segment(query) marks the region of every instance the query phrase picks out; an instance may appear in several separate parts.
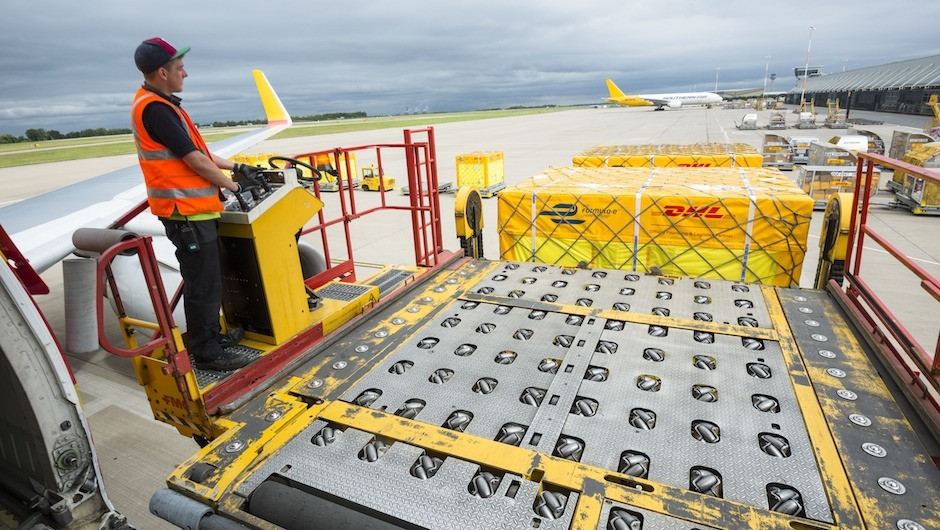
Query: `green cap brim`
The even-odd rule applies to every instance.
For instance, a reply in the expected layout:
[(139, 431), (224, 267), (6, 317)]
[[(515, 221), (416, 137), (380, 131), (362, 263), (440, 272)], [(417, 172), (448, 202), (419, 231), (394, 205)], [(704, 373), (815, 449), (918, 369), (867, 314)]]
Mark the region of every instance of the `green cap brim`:
[(183, 47), (178, 49), (175, 55), (171, 57), (171, 60), (182, 57), (184, 55), (190, 51), (190, 46), (185, 46)]

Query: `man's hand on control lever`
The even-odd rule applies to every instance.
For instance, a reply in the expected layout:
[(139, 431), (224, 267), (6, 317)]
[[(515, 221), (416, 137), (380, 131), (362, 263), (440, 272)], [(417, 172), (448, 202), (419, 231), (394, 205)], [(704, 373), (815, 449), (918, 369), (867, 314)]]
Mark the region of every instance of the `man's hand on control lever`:
[(245, 164), (235, 163), (232, 170), (234, 179), (239, 187), (237, 193), (248, 191), (252, 192), (253, 197), (257, 197), (261, 190), (271, 191), (263, 180), (262, 168)]
[(240, 177), (242, 178), (236, 177), (236, 183), (238, 186), (237, 194), (247, 191), (252, 191), (253, 195), (262, 189), (262, 183), (258, 179), (254, 178)]
[(262, 168), (246, 164), (234, 163), (232, 171), (233, 175), (237, 177), (235, 180), (239, 182), (238, 175), (248, 179), (255, 179), (263, 171)]

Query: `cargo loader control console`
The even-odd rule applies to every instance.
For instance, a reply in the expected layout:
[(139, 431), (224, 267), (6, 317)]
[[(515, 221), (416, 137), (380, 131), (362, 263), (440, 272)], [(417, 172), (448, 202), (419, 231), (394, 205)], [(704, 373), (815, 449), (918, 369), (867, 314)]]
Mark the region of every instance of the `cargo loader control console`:
[(279, 344), (311, 324), (309, 295), (305, 287), (298, 245), (298, 236), (303, 227), (324, 205), (313, 192), (299, 183), (296, 168), (263, 170), (257, 178), (262, 184), (261, 188), (235, 194), (227, 203), (220, 220), (219, 235), (223, 277), (223, 312), (228, 325), (246, 330), (246, 338), (274, 345)]

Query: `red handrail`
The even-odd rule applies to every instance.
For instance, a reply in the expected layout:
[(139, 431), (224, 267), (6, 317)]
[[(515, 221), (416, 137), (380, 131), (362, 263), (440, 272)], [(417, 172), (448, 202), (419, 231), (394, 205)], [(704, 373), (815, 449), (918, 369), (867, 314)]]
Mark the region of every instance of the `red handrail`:
[(913, 273), (920, 281), (919, 285), (935, 300), (940, 302), (940, 281), (902, 252), (869, 224), (868, 218), (875, 165), (900, 171), (940, 187), (940, 173), (873, 153), (859, 153), (845, 264), (845, 292), (836, 283), (831, 283), (832, 291), (843, 299), (875, 341), (883, 359), (894, 371), (915, 406), (936, 434), (940, 431), (940, 332), (931, 355), (920, 343), (861, 276), (862, 256), (865, 244), (869, 240), (882, 248), (899, 263)]
[[(416, 266), (432, 267), (440, 263), (443, 250), (435, 141), (433, 126), (424, 129), (404, 130), (404, 142), (400, 144), (374, 144), (332, 149), (298, 154), (292, 158), (315, 160), (318, 155), (331, 155), (337, 170), (343, 168), (346, 172), (337, 171), (340, 214), (328, 220), (322, 209), (317, 216), (317, 224), (301, 231), (302, 236), (319, 231), (327, 270), (307, 280), (307, 285), (313, 289), (333, 279), (356, 281), (350, 223), (354, 220), (375, 212), (399, 210), (410, 212), (411, 218)], [(350, 153), (375, 150), (376, 170), (381, 177), (386, 174), (383, 164), (383, 150), (399, 149), (404, 150), (409, 194), (409, 205), (391, 205), (387, 203), (384, 186), (379, 187), (381, 202), (379, 206), (360, 211), (356, 204), (352, 183), (353, 173)], [(348, 258), (338, 263), (334, 263), (325, 229), (341, 224)], [(321, 188), (315, 184), (314, 193), (321, 198)], [(421, 135), (425, 136), (420, 142), (414, 138)]]

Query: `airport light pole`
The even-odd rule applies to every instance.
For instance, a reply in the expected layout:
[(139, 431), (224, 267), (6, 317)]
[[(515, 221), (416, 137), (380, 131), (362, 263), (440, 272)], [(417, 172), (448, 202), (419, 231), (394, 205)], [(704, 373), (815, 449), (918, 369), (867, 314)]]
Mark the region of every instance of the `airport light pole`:
[(845, 72), (846, 66), (846, 62), (847, 64), (848, 59), (844, 58), (842, 60), (843, 65), (842, 70), (842, 72)]
[(718, 74), (719, 76), (720, 67), (716, 67), (715, 90), (717, 93), (718, 87)]
[(808, 75), (808, 71), (813, 33), (816, 28), (812, 24), (809, 28), (809, 38), (804, 72), (802, 85), (801, 96), (801, 111), (805, 111), (805, 92), (807, 79)]
[(765, 71), (763, 87), (763, 91), (766, 92), (767, 86), (767, 81), (769, 69), (769, 61), (771, 58), (770, 54), (764, 57), (766, 62), (765, 65)]

